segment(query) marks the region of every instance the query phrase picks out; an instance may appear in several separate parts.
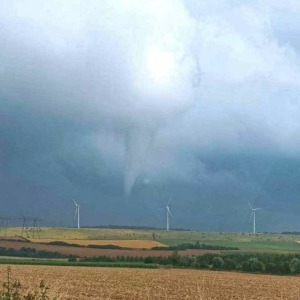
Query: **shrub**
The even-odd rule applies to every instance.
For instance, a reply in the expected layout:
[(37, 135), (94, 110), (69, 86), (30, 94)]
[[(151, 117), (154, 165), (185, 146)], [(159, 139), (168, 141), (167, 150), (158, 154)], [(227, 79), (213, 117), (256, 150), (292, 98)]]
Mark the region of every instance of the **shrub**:
[(243, 266), (245, 271), (252, 272), (263, 272), (265, 270), (265, 266), (259, 259), (255, 257), (251, 257)]
[(237, 266), (235, 261), (233, 259), (229, 258), (225, 258), (224, 261), (224, 269), (229, 270), (235, 270)]
[(77, 258), (76, 257), (71, 255), (68, 259), (69, 262), (76, 262), (77, 260)]
[(154, 259), (151, 257), (146, 257), (144, 260), (145, 264), (154, 263)]
[(215, 256), (212, 260), (212, 265), (213, 269), (217, 269), (218, 270), (223, 268), (224, 264), (224, 259), (223, 261), (222, 257), (218, 256), (216, 258)]
[(180, 253), (179, 255), (178, 251), (173, 251), (173, 252), (170, 258), (171, 259), (171, 263), (174, 265), (178, 265), (180, 262)]
[[(9, 266), (7, 269), (6, 281), (3, 284), (2, 290), (0, 292), (0, 300), (51, 300), (48, 295), (48, 293), (49, 287), (45, 285), (43, 279), (40, 283), (39, 288), (31, 292), (27, 292), (25, 293), (21, 291), (22, 286), (20, 282), (17, 280), (13, 280), (12, 277), (11, 273), (11, 269)], [(53, 300), (57, 299), (58, 298), (54, 298)]]
[(296, 274), (300, 273), (300, 259), (296, 258), (293, 258), (290, 262), (289, 266), (291, 273)]

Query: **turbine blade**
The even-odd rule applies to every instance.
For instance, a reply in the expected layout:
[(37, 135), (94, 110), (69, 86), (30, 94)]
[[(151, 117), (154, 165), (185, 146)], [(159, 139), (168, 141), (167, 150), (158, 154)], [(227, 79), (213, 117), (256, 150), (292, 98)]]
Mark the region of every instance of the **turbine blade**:
[(78, 212), (78, 206), (76, 206), (75, 213), (74, 214), (74, 218), (75, 218)]
[(172, 216), (173, 217), (172, 213), (170, 211), (169, 207), (167, 207), (167, 210), (171, 217)]
[(78, 205), (74, 199), (73, 200), (73, 201), (75, 205), (75, 206), (79, 206)]
[(254, 213), (253, 210), (250, 215), (250, 217), (249, 221), (251, 221), (253, 217)]
[(168, 207), (172, 199), (172, 196), (170, 196), (168, 201), (167, 205)]
[(251, 210), (253, 210), (253, 208), (248, 200), (249, 208), (250, 206)]

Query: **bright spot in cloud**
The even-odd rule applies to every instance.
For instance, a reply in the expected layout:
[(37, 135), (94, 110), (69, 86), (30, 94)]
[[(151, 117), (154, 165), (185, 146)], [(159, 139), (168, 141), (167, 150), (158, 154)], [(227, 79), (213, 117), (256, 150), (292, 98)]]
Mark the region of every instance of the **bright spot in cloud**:
[(147, 66), (151, 79), (159, 83), (165, 83), (171, 79), (173, 71), (174, 71), (175, 61), (174, 54), (171, 52), (163, 50), (156, 46), (154, 46), (149, 49), (147, 60)]
[(144, 184), (147, 185), (151, 183), (151, 182), (150, 178), (145, 178), (143, 181)]

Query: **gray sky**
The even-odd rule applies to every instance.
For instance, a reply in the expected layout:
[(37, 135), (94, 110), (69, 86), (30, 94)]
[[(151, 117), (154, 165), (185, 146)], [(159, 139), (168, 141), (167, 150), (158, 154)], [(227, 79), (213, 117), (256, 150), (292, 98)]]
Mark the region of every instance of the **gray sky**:
[(300, 168), (299, 159), (300, 139), (300, 58), (300, 1), (210, 1), (190, 0), (140, 1), (136, 0), (96, 1), (66, 1), (2, 0), (0, 4), (0, 196), (4, 215), (38, 215), (57, 225), (70, 225), (74, 223), (72, 197), (81, 203), (83, 224), (120, 224), (154, 226), (164, 226), (164, 216), (157, 208), (165, 204), (169, 196), (173, 195), (171, 206), (174, 216), (170, 226), (207, 230), (246, 231), (250, 229), (248, 201), (264, 208), (257, 217), (258, 231), (299, 230)]

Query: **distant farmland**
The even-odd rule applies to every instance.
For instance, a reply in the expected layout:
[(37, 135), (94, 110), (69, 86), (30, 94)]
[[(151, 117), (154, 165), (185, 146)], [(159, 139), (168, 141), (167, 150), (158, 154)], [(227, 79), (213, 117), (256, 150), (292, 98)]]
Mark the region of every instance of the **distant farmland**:
[[(98, 241), (104, 244), (111, 244), (113, 240), (116, 243), (122, 243), (119, 241), (133, 241), (132, 245), (136, 244), (139, 240), (143, 241), (145, 248), (150, 247), (151, 243), (156, 242), (171, 246), (186, 243), (194, 243), (198, 241), (209, 245), (215, 245), (229, 247), (237, 247), (243, 251), (290, 251), (294, 252), (300, 251), (299, 236), (290, 234), (260, 234), (218, 233), (213, 233), (193, 231), (180, 231), (150, 230), (116, 229), (98, 229), (86, 228), (82, 229), (68, 228), (41, 228), (40, 235), (40, 240), (55, 241), (64, 241), (68, 243), (83, 244), (87, 243), (94, 244)], [(7, 238), (21, 235), (21, 228), (8, 228), (6, 233), (3, 229), (1, 235), (7, 234)], [(33, 238), (33, 234), (29, 229), (23, 237), (37, 241), (37, 237)], [(135, 246), (130, 248), (136, 248)]]
[[(171, 255), (173, 251), (155, 250), (143, 250), (137, 249), (131, 250), (119, 249), (96, 249), (84, 247), (63, 246), (34, 243), (22, 242), (10, 241), (0, 240), (0, 247), (16, 249), (27, 248), (33, 248), (40, 251), (45, 250), (51, 252), (56, 252), (61, 253), (67, 255), (72, 255), (80, 257), (105, 256), (111, 257), (124, 256), (136, 256), (140, 257), (155, 256), (162, 256), (166, 257)], [(187, 250), (178, 252), (182, 255), (202, 255), (208, 253), (220, 253), (220, 251), (204, 250)]]

